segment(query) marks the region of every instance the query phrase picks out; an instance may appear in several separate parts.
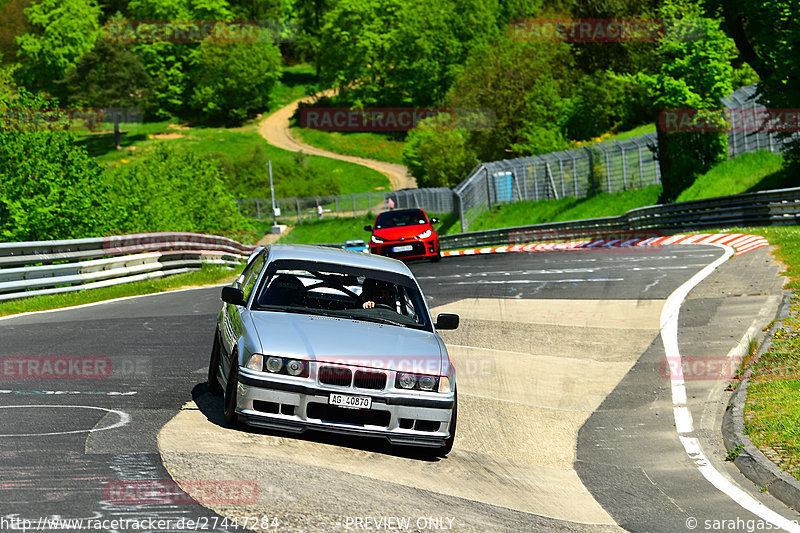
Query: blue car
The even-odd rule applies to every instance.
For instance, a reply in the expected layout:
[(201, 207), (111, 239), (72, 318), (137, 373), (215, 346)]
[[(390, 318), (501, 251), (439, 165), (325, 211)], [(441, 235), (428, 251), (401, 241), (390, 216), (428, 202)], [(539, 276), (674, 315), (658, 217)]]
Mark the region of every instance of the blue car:
[(365, 241), (360, 239), (356, 239), (354, 240), (349, 240), (345, 241), (344, 249), (358, 252), (369, 253), (369, 251)]

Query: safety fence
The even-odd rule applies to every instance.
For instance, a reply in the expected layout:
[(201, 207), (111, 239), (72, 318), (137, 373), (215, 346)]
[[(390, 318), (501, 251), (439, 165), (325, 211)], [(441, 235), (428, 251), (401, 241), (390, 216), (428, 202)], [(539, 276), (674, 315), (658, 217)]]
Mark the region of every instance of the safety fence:
[(247, 258), (254, 248), (223, 237), (201, 234), (168, 232), (70, 240), (0, 243), (0, 301), (23, 297), (60, 293), (114, 285), (143, 280), (200, 269), (203, 264), (217, 264), (237, 267)]
[(453, 213), (456, 209), (454, 202), (455, 198), (450, 188), (420, 188), (386, 192), (358, 193), (354, 194), (276, 199), (277, 217), (273, 211), (271, 199), (237, 199), (240, 213), (258, 220), (274, 220), (285, 223), (295, 222), (300, 223), (332, 217), (351, 217), (364, 215), (370, 213), (375, 215), (386, 210), (408, 208), (421, 208), (436, 214)]
[(651, 206), (634, 209), (621, 216), (506, 228), (440, 236), (440, 244), (443, 250), (489, 246), (523, 244), (542, 242), (564, 242), (575, 239), (600, 239), (621, 241), (659, 236), (682, 231), (743, 226), (798, 225), (800, 221), (800, 187), (735, 195), (710, 199)]

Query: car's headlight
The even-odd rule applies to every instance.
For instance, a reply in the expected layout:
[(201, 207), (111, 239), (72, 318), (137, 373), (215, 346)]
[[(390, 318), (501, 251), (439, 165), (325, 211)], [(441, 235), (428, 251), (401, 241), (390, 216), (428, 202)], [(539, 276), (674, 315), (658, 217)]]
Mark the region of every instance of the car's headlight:
[(372, 235), (371, 238), (371, 242), (376, 244), (380, 244), (384, 242), (384, 240), (374, 235)]
[[(421, 375), (406, 373), (398, 373), (396, 379), (395, 384), (396, 388), (411, 390), (417, 390), (433, 392), (450, 392), (449, 387), (450, 387), (448, 377), (442, 377), (426, 375)], [(442, 380), (446, 380), (447, 384), (444, 390), (440, 384)]]
[(279, 373), (283, 366), (283, 362), (282, 358), (278, 357), (269, 357), (266, 363), (266, 367), (267, 371), (275, 373)]
[(297, 360), (288, 360), (286, 364), (286, 370), (289, 375), (295, 376), (299, 376), (304, 373), (305, 369), (305, 365), (303, 361)]
[[(309, 367), (307, 361), (276, 356), (264, 356), (257, 354), (260, 361), (264, 361), (262, 366), (255, 367), (248, 364), (247, 368), (264, 371), (271, 373), (278, 374), (287, 375), (295, 377), (309, 377)], [(251, 362), (255, 357), (254, 355)]]
[(429, 229), (418, 235), (417, 234), (417, 238), (424, 239), (430, 237), (432, 233), (430, 229)]
[(413, 389), (417, 384), (417, 380), (415, 375), (411, 374), (407, 374), (399, 374), (397, 378), (397, 383), (400, 388), (407, 389)]

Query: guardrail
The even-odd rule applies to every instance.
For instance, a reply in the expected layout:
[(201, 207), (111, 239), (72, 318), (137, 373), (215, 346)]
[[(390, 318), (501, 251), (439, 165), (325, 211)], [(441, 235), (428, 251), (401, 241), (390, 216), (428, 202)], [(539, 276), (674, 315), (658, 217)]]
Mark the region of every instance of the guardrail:
[(515, 227), (441, 236), (440, 243), (443, 250), (453, 250), (461, 248), (551, 241), (602, 236), (614, 234), (619, 238), (634, 237), (627, 232), (636, 232), (636, 236), (646, 236), (647, 232), (662, 234), (670, 232), (740, 226), (794, 225), (800, 223), (800, 188), (786, 189), (748, 193), (717, 198), (643, 207), (632, 210), (621, 216)]
[(204, 263), (238, 266), (255, 248), (224, 237), (191, 233), (168, 232), (70, 240), (0, 243), (0, 301), (30, 296), (60, 293), (138, 281), (200, 269)]

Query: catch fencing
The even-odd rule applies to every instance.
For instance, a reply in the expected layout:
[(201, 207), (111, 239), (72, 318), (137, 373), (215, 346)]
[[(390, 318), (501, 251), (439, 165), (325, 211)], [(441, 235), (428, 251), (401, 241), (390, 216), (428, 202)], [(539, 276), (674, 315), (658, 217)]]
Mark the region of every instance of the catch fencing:
[(286, 198), (276, 199), (276, 207), (280, 209), (278, 217), (273, 215), (271, 199), (237, 199), (240, 213), (258, 220), (275, 220), (286, 223), (291, 222), (301, 223), (331, 217), (351, 217), (364, 215), (370, 213), (375, 215), (389, 209), (418, 208), (437, 214), (451, 213), (455, 211), (454, 196), (450, 188), (418, 188), (382, 193), (378, 192), (296, 198)]
[(255, 248), (224, 237), (202, 234), (169, 232), (68, 240), (0, 243), (0, 301), (17, 298), (61, 293), (138, 281), (197, 270), (204, 264), (215, 264), (238, 267)]

